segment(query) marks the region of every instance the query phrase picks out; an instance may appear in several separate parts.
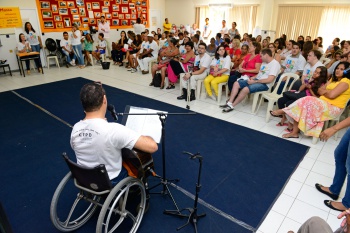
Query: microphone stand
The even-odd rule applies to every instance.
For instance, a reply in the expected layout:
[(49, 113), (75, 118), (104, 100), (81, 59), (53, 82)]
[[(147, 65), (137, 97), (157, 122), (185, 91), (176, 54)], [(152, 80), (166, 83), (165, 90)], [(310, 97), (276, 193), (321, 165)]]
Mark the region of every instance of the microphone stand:
[[(163, 168), (162, 172), (163, 172), (162, 177), (156, 174), (155, 177), (159, 178), (160, 179), (160, 183), (153, 186), (148, 189), (151, 190), (161, 185), (163, 185), (163, 190), (159, 193), (149, 193), (152, 194), (158, 194), (169, 195), (172, 200), (174, 205), (176, 208), (176, 213), (181, 214), (177, 204), (173, 196), (170, 191), (168, 185), (174, 182), (178, 182), (180, 180), (178, 179), (171, 179), (171, 180), (166, 178), (166, 162), (165, 141), (165, 125), (166, 119), (168, 115), (193, 115), (197, 114), (195, 112), (185, 113), (167, 113), (163, 112), (151, 113), (116, 113), (108, 109), (111, 113), (112, 117), (116, 120), (118, 119), (117, 116), (132, 115), (158, 115), (161, 123), (162, 129), (161, 139), (162, 145), (162, 162)], [(164, 212), (166, 215), (166, 210)], [(186, 215), (183, 216), (186, 217)]]
[[(199, 161), (199, 167), (198, 178), (196, 186), (196, 192), (195, 197), (194, 204), (193, 208), (185, 208), (179, 211), (178, 209), (176, 210), (172, 210), (164, 211), (165, 214), (172, 215), (180, 217), (188, 217), (188, 219), (186, 223), (176, 229), (178, 231), (186, 226), (190, 223), (192, 223), (194, 227), (195, 233), (197, 233), (197, 221), (201, 218), (206, 216), (206, 214), (204, 213), (198, 215), (197, 212), (198, 198), (201, 186), (200, 182), (201, 176), (202, 164), (203, 158), (198, 151), (196, 154), (192, 154), (188, 152), (184, 152), (182, 153), (190, 155), (190, 159), (194, 160), (196, 157)], [(186, 215), (180, 213), (183, 211), (185, 210), (189, 211), (189, 215)]]

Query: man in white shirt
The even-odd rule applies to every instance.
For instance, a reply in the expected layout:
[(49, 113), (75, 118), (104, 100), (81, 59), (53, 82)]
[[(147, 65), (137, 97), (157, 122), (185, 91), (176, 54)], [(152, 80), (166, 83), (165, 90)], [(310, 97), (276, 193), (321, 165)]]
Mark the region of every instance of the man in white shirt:
[(158, 55), (158, 52), (159, 48), (157, 44), (153, 39), (154, 38), (152, 33), (151, 33), (147, 35), (148, 39), (148, 42), (146, 42), (144, 47), (137, 58), (137, 60), (141, 69), (143, 75), (144, 74), (148, 74), (149, 72), (149, 62), (150, 62), (157, 59)]
[[(62, 52), (66, 55), (66, 58), (67, 62), (73, 66), (77, 65), (75, 63), (76, 56), (74, 52), (73, 53), (72, 45), (69, 39), (69, 36), (67, 32), (63, 32), (63, 38), (60, 42), (60, 47), (62, 48)], [(73, 56), (73, 58), (70, 57)], [(69, 67), (68, 64), (67, 67)]]
[(72, 130), (70, 142), (71, 146), (74, 151), (77, 158), (77, 163), (80, 165), (93, 168), (101, 164), (105, 165), (109, 177), (113, 186), (128, 175), (126, 170), (122, 165), (121, 149), (126, 148), (131, 149), (135, 148), (148, 153), (154, 153), (158, 148), (156, 143), (150, 136), (141, 136), (140, 134), (117, 123), (110, 123), (106, 121), (107, 99), (102, 83), (97, 82), (85, 84), (80, 91), (80, 100), (86, 115), (84, 119), (75, 124)]
[(198, 54), (195, 59), (194, 65), (194, 69), (192, 72), (184, 73), (180, 74), (180, 78), (182, 78), (182, 87), (183, 93), (181, 96), (177, 97), (178, 100), (187, 99), (187, 92), (188, 82), (190, 82), (191, 93), (190, 97), (190, 101), (195, 100), (195, 93), (196, 85), (198, 80), (203, 80), (208, 76), (210, 69), (210, 65), (212, 60), (210, 56), (206, 53), (206, 49), (207, 45), (204, 43), (199, 43), (197, 53), (198, 51)]
[(221, 37), (222, 38), (224, 38), (224, 35), (227, 34), (228, 34), (228, 28), (226, 26), (226, 21), (224, 20), (222, 20), (222, 28), (220, 29)]
[(211, 28), (209, 24), (209, 18), (206, 18), (205, 20), (205, 24), (203, 28), (202, 36), (204, 40), (205, 43), (208, 43), (208, 40), (210, 40), (210, 36), (212, 31), (211, 32)]
[(104, 38), (104, 34), (103, 33), (99, 33), (98, 40), (99, 38), (98, 46), (96, 46), (96, 50), (92, 52), (92, 56), (95, 57), (97, 64), (101, 64), (100, 56), (101, 54), (104, 55), (106, 51), (106, 42)]
[(98, 33), (103, 33), (104, 35), (104, 39), (106, 42), (106, 56), (109, 57), (110, 57), (110, 52), (111, 52), (109, 39), (110, 37), (110, 27), (109, 23), (105, 21), (105, 17), (103, 16), (101, 16), (100, 20), (101, 20), (99, 24), (98, 25)]
[(134, 32), (137, 36), (138, 34), (142, 35), (140, 34), (145, 31), (145, 25), (142, 24), (141, 19), (142, 18), (137, 18), (136, 22), (133, 26), (134, 30)]
[[(263, 62), (257, 75), (253, 76), (246, 80), (241, 79), (235, 82), (232, 89), (229, 101), (224, 105), (219, 106), (222, 108), (224, 108), (223, 111), (225, 113), (232, 111), (236, 105), (237, 105), (250, 93), (260, 92), (263, 91), (267, 91), (274, 82), (280, 70), (280, 64), (272, 56), (272, 52), (269, 48), (261, 50), (261, 58)], [(242, 90), (239, 92), (240, 88)]]

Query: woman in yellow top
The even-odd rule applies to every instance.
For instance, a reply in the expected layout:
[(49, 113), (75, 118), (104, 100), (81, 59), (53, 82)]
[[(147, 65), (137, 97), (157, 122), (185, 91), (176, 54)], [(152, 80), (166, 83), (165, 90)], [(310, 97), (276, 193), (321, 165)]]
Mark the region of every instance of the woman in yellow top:
[(350, 97), (350, 72), (343, 73), (350, 65), (348, 62), (340, 62), (336, 67), (331, 78), (326, 85), (318, 89), (318, 93), (322, 96), (319, 98), (309, 96), (299, 99), (288, 107), (271, 112), (271, 115), (279, 117), (285, 113), (290, 123), (293, 122), (293, 128), (292, 132), (283, 135), (282, 138), (298, 138), (299, 129), (303, 131), (306, 136), (319, 137), (325, 121), (337, 118), (343, 111)]
[(165, 32), (166, 31), (170, 32), (172, 26), (173, 25), (169, 23), (168, 18), (165, 18), (165, 22), (163, 24), (163, 31)]

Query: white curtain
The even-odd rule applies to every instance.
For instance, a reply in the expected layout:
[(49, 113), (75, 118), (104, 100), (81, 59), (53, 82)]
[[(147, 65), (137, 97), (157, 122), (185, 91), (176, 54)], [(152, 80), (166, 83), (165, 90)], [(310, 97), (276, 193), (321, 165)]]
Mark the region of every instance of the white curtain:
[(349, 29), (350, 21), (350, 7), (324, 7), (323, 11), (318, 32), (318, 36), (323, 36), (323, 44), (324, 50), (332, 43), (333, 39), (337, 37), (341, 40), (350, 40), (350, 27)]
[(253, 31), (256, 25), (257, 6), (234, 6), (229, 12), (229, 14), (227, 22), (227, 27), (231, 29), (232, 22), (236, 22), (237, 23), (237, 27), (236, 27), (240, 33), (242, 37), (244, 33), (252, 34)]
[(298, 40), (297, 39), (299, 35), (307, 36), (311, 36), (312, 39), (318, 36), (319, 27), (324, 7), (320, 6), (279, 6), (277, 21), (276, 34), (276, 38), (281, 37), (279, 36), (286, 33), (288, 39)]

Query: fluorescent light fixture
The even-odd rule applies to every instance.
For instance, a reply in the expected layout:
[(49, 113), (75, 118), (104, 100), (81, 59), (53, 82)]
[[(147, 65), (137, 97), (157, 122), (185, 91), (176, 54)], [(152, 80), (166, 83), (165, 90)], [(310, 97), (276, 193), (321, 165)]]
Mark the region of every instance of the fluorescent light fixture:
[(224, 8), (232, 8), (233, 6), (233, 4), (229, 3), (209, 3), (209, 5), (208, 3), (209, 7), (213, 7)]

